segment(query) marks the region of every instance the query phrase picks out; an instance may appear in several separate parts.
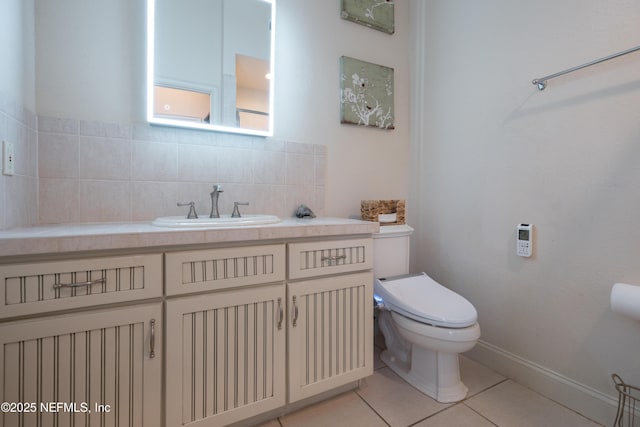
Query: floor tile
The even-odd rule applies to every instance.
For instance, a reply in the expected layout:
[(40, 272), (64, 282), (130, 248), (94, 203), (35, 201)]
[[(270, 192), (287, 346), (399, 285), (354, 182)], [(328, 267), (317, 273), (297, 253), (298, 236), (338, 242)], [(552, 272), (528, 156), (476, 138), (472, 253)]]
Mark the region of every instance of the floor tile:
[(386, 366), (386, 365), (382, 360), (380, 357), (381, 353), (382, 353), (383, 349), (375, 345), (374, 350), (374, 370), (377, 370), (382, 368)]
[(384, 427), (387, 425), (376, 414), (358, 395), (353, 392), (349, 392), (339, 396), (303, 409), (288, 415), (281, 417), (280, 421), (283, 427), (378, 427), (376, 426)]
[(594, 427), (599, 425), (537, 393), (510, 380), (508, 380), (465, 401), (465, 404), (500, 427), (529, 427), (552, 426), (575, 427), (581, 426)]
[(469, 388), (468, 397), (470, 397), (495, 385), (505, 380), (505, 377), (486, 367), (460, 354), (459, 358), (461, 379), (465, 385)]
[(373, 375), (362, 380), (360, 388), (355, 391), (392, 427), (406, 427), (450, 406), (446, 404), (442, 404), (425, 395), (410, 385), (393, 372), (389, 367), (376, 370)]
[(452, 427), (456, 426), (473, 427), (495, 427), (495, 425), (465, 405), (460, 403), (437, 414), (419, 423), (414, 425), (414, 427)]

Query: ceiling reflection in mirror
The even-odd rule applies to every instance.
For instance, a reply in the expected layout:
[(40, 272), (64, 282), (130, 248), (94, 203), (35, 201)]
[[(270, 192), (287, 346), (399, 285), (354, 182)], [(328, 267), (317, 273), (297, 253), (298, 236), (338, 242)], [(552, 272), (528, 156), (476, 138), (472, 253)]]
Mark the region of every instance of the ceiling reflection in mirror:
[(275, 0), (147, 0), (148, 9), (147, 60), (147, 115), (149, 123), (266, 136), (273, 135), (273, 56), (275, 32)]

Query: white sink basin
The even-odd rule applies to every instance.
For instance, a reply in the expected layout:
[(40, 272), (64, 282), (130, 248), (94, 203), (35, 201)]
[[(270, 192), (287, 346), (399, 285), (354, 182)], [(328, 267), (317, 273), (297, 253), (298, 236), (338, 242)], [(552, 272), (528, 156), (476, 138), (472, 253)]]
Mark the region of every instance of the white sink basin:
[(212, 228), (227, 227), (246, 226), (272, 224), (282, 221), (277, 216), (269, 215), (244, 215), (241, 217), (233, 218), (228, 215), (223, 215), (219, 218), (200, 217), (193, 219), (188, 219), (184, 216), (176, 216), (162, 217), (155, 219), (151, 224), (155, 226), (175, 228), (206, 227)]

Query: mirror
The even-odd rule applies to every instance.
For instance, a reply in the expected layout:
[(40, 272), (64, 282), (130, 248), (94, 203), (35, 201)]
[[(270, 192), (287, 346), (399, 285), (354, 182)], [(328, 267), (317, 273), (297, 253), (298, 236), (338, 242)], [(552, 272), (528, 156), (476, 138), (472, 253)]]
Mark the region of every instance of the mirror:
[(273, 111), (275, 12), (275, 0), (147, 0), (147, 118), (150, 123), (227, 132), (266, 136), (273, 135)]

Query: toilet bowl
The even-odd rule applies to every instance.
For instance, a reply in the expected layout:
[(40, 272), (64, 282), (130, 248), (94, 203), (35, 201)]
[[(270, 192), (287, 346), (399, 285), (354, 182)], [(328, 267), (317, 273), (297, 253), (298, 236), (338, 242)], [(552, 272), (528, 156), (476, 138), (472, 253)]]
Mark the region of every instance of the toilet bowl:
[[(414, 274), (405, 274), (408, 269), (408, 238), (413, 230), (407, 226), (384, 226), (378, 235), (374, 235), (374, 292), (380, 304), (379, 327), (385, 339), (386, 348), (381, 355), (382, 360), (396, 373), (419, 390), (440, 402), (447, 403), (460, 401), (466, 397), (468, 389), (461, 380), (460, 376), (458, 355), (473, 348), (480, 336), (480, 328), (477, 322), (477, 312), (471, 303), (463, 297), (439, 284), (424, 273)], [(380, 275), (391, 272), (400, 274), (394, 276)]]

